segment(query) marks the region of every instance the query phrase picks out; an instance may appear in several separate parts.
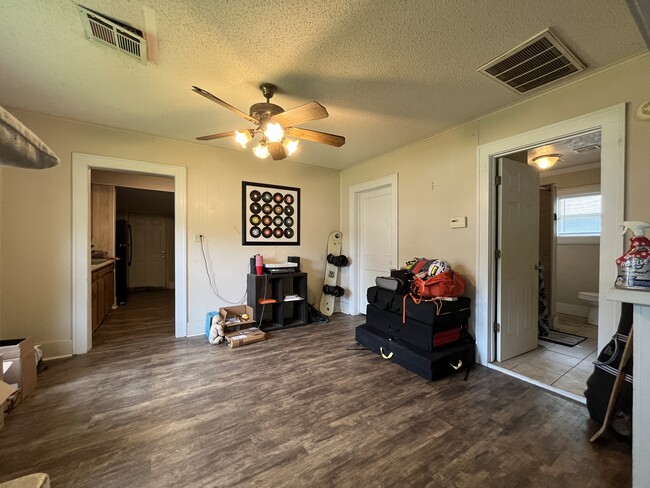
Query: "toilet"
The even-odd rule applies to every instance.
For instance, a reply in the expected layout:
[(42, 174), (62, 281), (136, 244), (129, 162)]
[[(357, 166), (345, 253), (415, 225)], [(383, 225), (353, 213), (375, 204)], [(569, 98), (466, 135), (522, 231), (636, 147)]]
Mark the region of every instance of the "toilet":
[(588, 309), (587, 323), (594, 325), (598, 325), (598, 311), (599, 297), (598, 292), (579, 292), (577, 297), (587, 303)]

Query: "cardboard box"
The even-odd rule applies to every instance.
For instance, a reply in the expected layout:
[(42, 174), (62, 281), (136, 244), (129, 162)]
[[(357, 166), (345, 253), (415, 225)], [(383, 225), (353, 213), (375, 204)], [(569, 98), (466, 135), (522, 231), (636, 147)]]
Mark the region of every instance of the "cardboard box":
[(16, 388), (0, 380), (0, 429), (2, 429), (4, 425), (4, 421), (6, 417), (13, 409), (18, 400), (19, 392)]
[(266, 336), (265, 332), (257, 328), (251, 328), (233, 332), (229, 332), (225, 334), (226, 339), (228, 343), (229, 347), (234, 348), (247, 344), (258, 342), (265, 340)]
[(4, 382), (11, 384), (16, 383), (20, 389), (22, 400), (35, 390), (37, 381), (36, 358), (33, 342), (29, 337), (23, 339), (0, 340), (0, 354), (2, 354), (5, 362), (10, 361), (12, 365), (4, 372)]
[[(255, 327), (256, 323), (253, 319), (253, 308), (247, 305), (240, 305), (236, 306), (226, 307), (219, 308), (219, 317), (223, 320), (225, 333), (227, 333)], [(240, 317), (244, 314), (248, 314), (249, 319), (245, 320)]]

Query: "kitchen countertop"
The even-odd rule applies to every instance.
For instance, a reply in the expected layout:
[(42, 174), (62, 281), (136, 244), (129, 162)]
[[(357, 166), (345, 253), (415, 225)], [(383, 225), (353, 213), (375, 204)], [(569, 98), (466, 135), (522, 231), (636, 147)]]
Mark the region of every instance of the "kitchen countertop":
[[(100, 261), (96, 259), (91, 260), (91, 271), (92, 272), (107, 266), (113, 263), (118, 259), (114, 258), (107, 258)], [(94, 261), (96, 263), (92, 264)]]

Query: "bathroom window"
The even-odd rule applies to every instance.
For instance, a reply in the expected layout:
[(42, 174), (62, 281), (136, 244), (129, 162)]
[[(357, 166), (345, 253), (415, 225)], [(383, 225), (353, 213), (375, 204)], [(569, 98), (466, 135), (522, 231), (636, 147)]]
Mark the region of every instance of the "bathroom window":
[(557, 209), (557, 230), (558, 244), (598, 244), (601, 231), (601, 195), (599, 186), (587, 186), (589, 187), (568, 188), (558, 190)]

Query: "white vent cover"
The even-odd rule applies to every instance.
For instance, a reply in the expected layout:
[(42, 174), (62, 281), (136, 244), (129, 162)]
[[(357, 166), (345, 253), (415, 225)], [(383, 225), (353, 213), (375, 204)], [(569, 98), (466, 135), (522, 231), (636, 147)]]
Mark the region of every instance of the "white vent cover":
[(586, 66), (547, 29), (520, 45), (477, 69), (499, 83), (520, 94), (543, 86), (570, 75), (584, 70)]
[(114, 49), (133, 58), (137, 59), (143, 63), (147, 63), (147, 45), (141, 31), (134, 28), (117, 22), (90, 10), (80, 5), (77, 5), (85, 32), (88, 39)]

